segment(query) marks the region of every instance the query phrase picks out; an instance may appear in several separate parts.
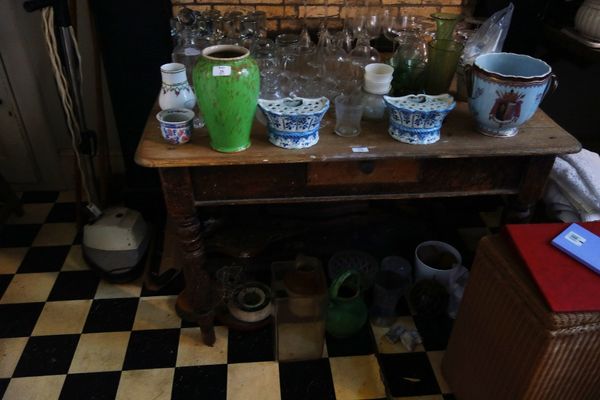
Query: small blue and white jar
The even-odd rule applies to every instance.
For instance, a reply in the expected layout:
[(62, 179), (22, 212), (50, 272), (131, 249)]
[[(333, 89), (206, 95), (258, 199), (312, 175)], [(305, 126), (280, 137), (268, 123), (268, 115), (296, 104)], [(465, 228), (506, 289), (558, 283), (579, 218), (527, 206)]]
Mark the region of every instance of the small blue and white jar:
[(185, 108), (177, 108), (175, 109), (169, 109), (161, 111), (156, 115), (156, 117), (160, 124), (161, 132), (162, 136), (168, 143), (177, 145), (187, 143), (191, 138), (193, 127), (193, 120), (195, 116), (194, 112)]
[(269, 141), (276, 146), (286, 149), (301, 149), (310, 147), (316, 144), (319, 139), (319, 130), (321, 121), (329, 106), (329, 101), (326, 97), (314, 98), (306, 98), (297, 97), (272, 100), (258, 99), (258, 105), (264, 115), (267, 121)]
[(456, 104), (452, 96), (445, 94), (435, 96), (427, 95), (409, 95), (401, 97), (396, 97), (384, 96), (384, 100), (390, 115), (389, 124), (389, 132), (392, 137), (400, 142), (412, 144), (429, 144), (437, 142), (440, 138), (440, 131), (442, 123), (449, 112), (454, 109)]

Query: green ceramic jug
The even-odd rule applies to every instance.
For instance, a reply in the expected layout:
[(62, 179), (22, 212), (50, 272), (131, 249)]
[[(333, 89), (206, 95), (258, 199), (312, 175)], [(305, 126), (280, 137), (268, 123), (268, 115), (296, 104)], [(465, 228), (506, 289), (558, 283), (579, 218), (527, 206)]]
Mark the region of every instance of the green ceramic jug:
[(193, 79), (196, 96), (210, 136), (211, 148), (221, 152), (235, 152), (243, 150), (250, 146), (250, 135), (256, 109), (259, 92), (259, 71), (256, 62), (251, 58), (248, 50), (240, 46), (230, 45), (216, 45), (204, 49), (201, 57), (196, 64), (193, 71)]
[(367, 320), (367, 315), (368, 311), (360, 291), (360, 273), (354, 270), (349, 270), (340, 275), (332, 284), (329, 291), (330, 303), (329, 301), (328, 312), (326, 323), (326, 331), (334, 337), (343, 338), (351, 336), (360, 330)]

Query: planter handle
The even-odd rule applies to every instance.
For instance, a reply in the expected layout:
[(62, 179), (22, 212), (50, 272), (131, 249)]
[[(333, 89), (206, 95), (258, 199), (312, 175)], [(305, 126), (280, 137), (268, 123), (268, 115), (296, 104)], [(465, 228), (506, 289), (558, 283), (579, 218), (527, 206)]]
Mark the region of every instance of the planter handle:
[(358, 297), (360, 293), (360, 284), (361, 280), (360, 273), (355, 270), (348, 270), (336, 278), (332, 284), (329, 294), (332, 299), (337, 299), (339, 290), (343, 285), (346, 281), (353, 277), (356, 279), (356, 295), (351, 298), (348, 298), (348, 300)]
[(472, 97), (473, 85), (473, 66), (469, 64), (463, 66), (464, 76), (466, 89), (467, 91), (467, 95), (469, 98)]
[(545, 99), (547, 95), (551, 94), (557, 89), (559, 82), (557, 77), (556, 74), (552, 73), (551, 72), (550, 79), (546, 88), (543, 93), (541, 101)]

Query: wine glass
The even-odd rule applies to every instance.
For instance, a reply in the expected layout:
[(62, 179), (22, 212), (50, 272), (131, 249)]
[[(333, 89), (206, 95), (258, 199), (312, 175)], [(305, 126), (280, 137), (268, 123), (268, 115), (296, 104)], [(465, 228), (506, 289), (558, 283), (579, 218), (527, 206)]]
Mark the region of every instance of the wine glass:
[(422, 28), (417, 22), (416, 17), (410, 16), (393, 16), (387, 9), (382, 22), (382, 31), (385, 38), (392, 42), (394, 51), (397, 43), (395, 39), (407, 31), (418, 31)]
[(307, 14), (307, 0), (303, 0), (304, 15), (303, 20), (303, 26), (299, 36), (299, 41), (298, 46), (302, 48), (311, 48), (315, 46), (315, 45), (310, 36), (308, 32), (307, 21), (306, 22)]

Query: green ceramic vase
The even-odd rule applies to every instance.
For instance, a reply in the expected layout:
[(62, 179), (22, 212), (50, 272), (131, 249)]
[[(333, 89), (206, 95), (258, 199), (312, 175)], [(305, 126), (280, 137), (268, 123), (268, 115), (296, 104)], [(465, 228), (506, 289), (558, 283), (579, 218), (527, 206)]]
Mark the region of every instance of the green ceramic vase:
[(235, 152), (244, 150), (250, 146), (250, 134), (256, 109), (259, 92), (259, 71), (256, 62), (251, 58), (248, 50), (240, 46), (232, 45), (216, 45), (205, 48), (201, 57), (194, 67), (193, 78), (196, 96), (208, 130), (212, 148), (221, 152)]
[(329, 303), (326, 324), (326, 329), (328, 333), (335, 337), (342, 338), (350, 337), (360, 330), (367, 320), (368, 310), (360, 292), (360, 283), (361, 281), (359, 272), (353, 270), (349, 270), (340, 275), (332, 284), (329, 291)]

